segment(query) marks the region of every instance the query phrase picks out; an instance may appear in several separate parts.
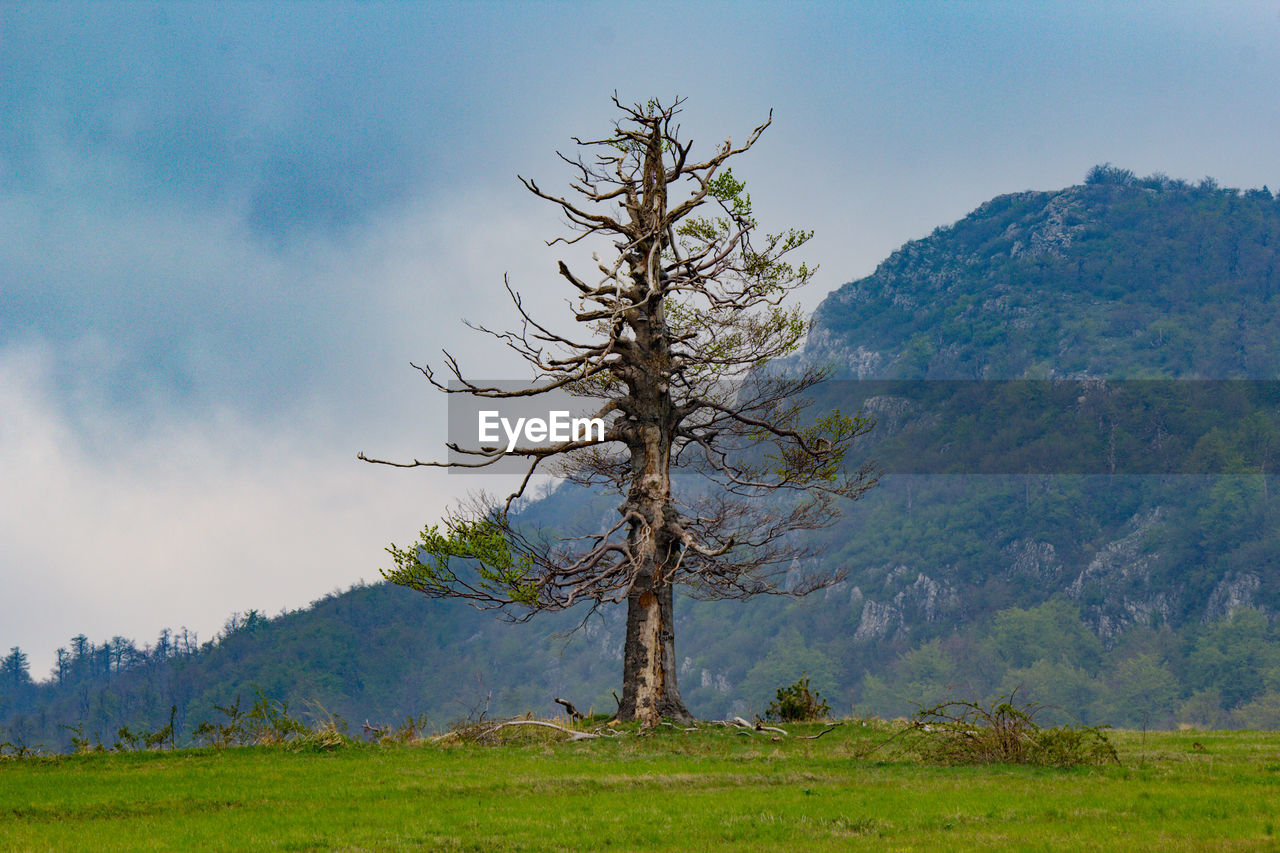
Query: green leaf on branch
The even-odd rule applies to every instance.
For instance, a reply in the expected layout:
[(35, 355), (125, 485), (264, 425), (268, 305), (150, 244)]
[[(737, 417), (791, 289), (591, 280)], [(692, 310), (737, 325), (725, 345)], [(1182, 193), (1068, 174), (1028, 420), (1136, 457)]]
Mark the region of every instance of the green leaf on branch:
[(466, 580), (465, 584), (531, 607), (537, 602), (537, 590), (533, 577), (534, 561), (532, 555), (515, 547), (505, 526), (492, 518), (473, 520), (450, 517), (445, 519), (443, 533), (438, 525), (426, 525), (416, 544), (408, 548), (400, 548), (393, 544), (385, 550), (393, 557), (395, 568), (381, 572), (388, 581), (435, 596), (453, 596), (464, 582), (455, 570), (456, 560), (474, 563), (475, 578)]
[(781, 445), (778, 453), (767, 456), (775, 465), (774, 473), (785, 481), (799, 483), (833, 482), (839, 478), (849, 446), (853, 439), (867, 432), (874, 424), (859, 413), (849, 416), (833, 410), (811, 426), (795, 430), (803, 443), (789, 442)]

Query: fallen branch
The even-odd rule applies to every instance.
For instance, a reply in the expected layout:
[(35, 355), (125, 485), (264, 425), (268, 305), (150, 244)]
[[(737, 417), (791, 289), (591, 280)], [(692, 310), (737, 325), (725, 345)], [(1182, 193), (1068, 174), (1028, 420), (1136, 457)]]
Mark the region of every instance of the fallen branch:
[(736, 728), (742, 730), (737, 732), (739, 734), (753, 734), (755, 730), (755, 726), (738, 715), (730, 719), (724, 720), (710, 721), (711, 724), (718, 725), (729, 728)]
[(837, 722), (817, 734), (805, 736), (795, 736), (799, 739), (817, 739), (828, 733), (838, 727), (844, 724), (843, 722)]
[(513, 720), (501, 723), (488, 730), (486, 734), (493, 734), (503, 728), (510, 726), (538, 726), (551, 728), (569, 735), (571, 741), (601, 738), (602, 734), (587, 732), (581, 732), (566, 728), (553, 723), (535, 720)]
[(719, 724), (727, 727), (731, 726), (752, 731), (769, 731), (778, 733), (788, 737), (790, 734), (781, 728), (765, 725), (761, 722), (752, 723), (739, 716), (735, 716), (729, 720), (717, 721)]
[(564, 707), (571, 720), (579, 720), (586, 719), (586, 715), (582, 714), (571, 702), (557, 697), (553, 699), (553, 702)]
[(872, 754), (906, 734), (918, 730), (914, 724), (907, 724), (891, 735), (887, 738), (871, 745), (855, 754), (854, 758), (861, 759), (866, 759)]

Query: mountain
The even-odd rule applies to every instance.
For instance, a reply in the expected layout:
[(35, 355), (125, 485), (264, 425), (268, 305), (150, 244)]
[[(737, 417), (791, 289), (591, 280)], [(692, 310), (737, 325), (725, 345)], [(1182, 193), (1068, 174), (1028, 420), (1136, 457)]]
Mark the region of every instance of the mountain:
[(1243, 192), (1219, 188), (1208, 179), (1195, 186), (1157, 176), (1138, 180), (1125, 170), (1096, 166), (1086, 184), (1052, 192), (1023, 192), (995, 197), (958, 222), (897, 250), (866, 278), (842, 286), (817, 308), (807, 356), (834, 360), (853, 376), (1000, 379), (1090, 375), (1114, 378), (1275, 378), (1280, 375), (1280, 312), (1276, 311), (1280, 279), (1280, 209), (1267, 188)]
[[(944, 696), (1018, 694), (1066, 708), (1085, 720), (1127, 725), (1280, 726), (1280, 505), (1272, 472), (1280, 452), (1275, 397), (1263, 392), (1184, 439), (1186, 457), (1215, 476), (1107, 476), (1092, 470), (975, 476), (891, 475), (818, 537), (824, 566), (847, 571), (845, 582), (802, 599), (760, 598), (745, 603), (677, 601), (677, 649), (682, 694), (696, 715), (761, 714), (776, 690), (805, 673), (838, 713), (903, 714)], [(1105, 397), (1117, 380), (1280, 380), (1280, 204), (1266, 188), (1244, 192), (1099, 166), (1081, 186), (997, 196), (958, 222), (901, 247), (866, 277), (835, 290), (819, 307), (802, 360), (831, 365), (848, 389), (865, 380), (987, 381), (1088, 382)], [(378, 585), (354, 588), (277, 618), (237, 618), (211, 643), (73, 640), (54, 678), (33, 684), (14, 651), (0, 667), (0, 740), (66, 748), (71, 724), (110, 743), (120, 725), (158, 729), (174, 706), (183, 732), (258, 691), (305, 711), (383, 724), (426, 713), (437, 726), (468, 714), (554, 713), (553, 697), (611, 712), (620, 669), (622, 621), (618, 610), (547, 615), (513, 626), (453, 602), (429, 602), (406, 590)], [(912, 401), (882, 393), (860, 402), (882, 422), (864, 451), (892, 462), (919, 452)], [(547, 527), (612, 514), (614, 501), (562, 488), (523, 510), (526, 523)], [(961, 457), (990, 451), (993, 434), (942, 423), (927, 439)], [(1114, 452), (1116, 430), (1096, 424)]]
[[(850, 569), (850, 610), (860, 609), (855, 637), (904, 650), (897, 662), (873, 661), (855, 694), (866, 708), (904, 710), (915, 700), (939, 697), (946, 683), (970, 685), (979, 692), (1030, 685), (1032, 697), (1065, 705), (1093, 719), (1135, 724), (1137, 706), (1146, 705), (1151, 719), (1228, 723), (1231, 710), (1249, 707), (1248, 719), (1280, 724), (1274, 614), (1280, 611), (1280, 539), (1272, 471), (1280, 453), (1274, 380), (1280, 378), (1280, 205), (1267, 188), (1240, 192), (1205, 180), (1194, 186), (1161, 176), (1138, 179), (1126, 170), (1100, 165), (1080, 187), (998, 196), (955, 224), (901, 247), (869, 276), (841, 287), (819, 306), (804, 359), (834, 366), (838, 377), (860, 379), (997, 380), (1076, 380), (1084, 385), (1167, 379), (1162, 387), (1223, 387), (1213, 380), (1263, 380), (1248, 386), (1262, 394), (1239, 412), (1216, 412), (1213, 428), (1182, 436), (1193, 470), (1225, 472), (1228, 476), (887, 477), (877, 495), (854, 508), (828, 536), (827, 558)], [(1080, 623), (1097, 641), (1101, 656), (994, 654), (1000, 674), (982, 673), (1003, 616), (1051, 613), (1068, 635)], [(1238, 621), (1252, 632), (1230, 653), (1205, 637)], [(954, 454), (981, 454), (983, 434), (956, 434)], [(892, 432), (904, 401), (878, 398), (879, 414)], [(1124, 690), (1148, 682), (1159, 687), (1125, 699)]]
[[(1266, 188), (1241, 193), (1204, 181), (1195, 186), (1157, 176), (1139, 180), (1126, 171), (1107, 166), (1094, 168), (1086, 184), (1054, 192), (1026, 192), (997, 197), (955, 224), (901, 247), (866, 278), (840, 287), (818, 309), (805, 358), (835, 365), (843, 376), (866, 378), (1270, 380), (1280, 379), (1280, 206)], [(1231, 477), (1045, 477), (938, 479), (892, 484), (847, 519), (890, 534), (884, 546), (869, 544), (847, 522), (837, 529), (831, 557), (847, 564), (879, 564), (896, 602), (920, 601), (929, 623), (945, 612), (959, 622), (1010, 601), (1030, 606), (1038, 595), (1059, 594), (1081, 606), (1093, 630), (1108, 644), (1131, 626), (1213, 621), (1245, 605), (1275, 613), (1280, 597), (1273, 501), (1267, 475), (1278, 452), (1275, 406), (1258, 406), (1200, 435), (1187, 453)], [(863, 635), (921, 627), (882, 599), (867, 599)], [(880, 579), (866, 568), (854, 577), (874, 587)], [(983, 435), (962, 439), (980, 446)], [(1253, 386), (1274, 391), (1270, 381)]]

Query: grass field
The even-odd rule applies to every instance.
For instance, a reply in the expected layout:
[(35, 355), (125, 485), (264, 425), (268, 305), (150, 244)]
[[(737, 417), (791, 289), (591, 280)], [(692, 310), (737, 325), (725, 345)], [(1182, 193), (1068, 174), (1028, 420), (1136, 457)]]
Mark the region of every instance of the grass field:
[[(852, 723), (816, 740), (780, 739), (719, 728), (567, 743), (554, 732), (524, 730), (506, 744), (356, 745), (323, 752), (264, 747), (105, 754), (0, 761), (0, 849), (9, 850), (673, 850), (800, 850), (1141, 849), (1184, 850), (1280, 849), (1280, 734), (1252, 732), (1114, 733), (1123, 766), (1061, 769), (1014, 766), (942, 767), (920, 764), (888, 747), (858, 759), (886, 731)], [(818, 727), (796, 726), (794, 733), (816, 732)]]

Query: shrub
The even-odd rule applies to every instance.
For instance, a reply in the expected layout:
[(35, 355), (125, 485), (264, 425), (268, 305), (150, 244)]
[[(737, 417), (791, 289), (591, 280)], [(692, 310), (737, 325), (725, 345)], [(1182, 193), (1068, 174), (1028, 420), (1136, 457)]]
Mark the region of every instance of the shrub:
[(811, 691), (807, 674), (803, 672), (801, 677), (795, 684), (777, 689), (776, 700), (767, 708), (766, 715), (768, 719), (784, 722), (799, 722), (823, 719), (829, 715), (831, 709), (816, 691)]
[(917, 711), (910, 729), (916, 734), (915, 751), (925, 760), (945, 764), (1013, 763), (1065, 767), (1119, 762), (1117, 753), (1102, 727), (1081, 725), (1043, 728), (1034, 721), (1043, 706), (1033, 703), (1014, 705), (1014, 692), (986, 706), (974, 701), (951, 700)]
[(1093, 166), (1087, 174), (1085, 180), (1086, 185), (1109, 185), (1128, 186), (1135, 183), (1134, 173), (1130, 170), (1112, 166), (1109, 162)]

